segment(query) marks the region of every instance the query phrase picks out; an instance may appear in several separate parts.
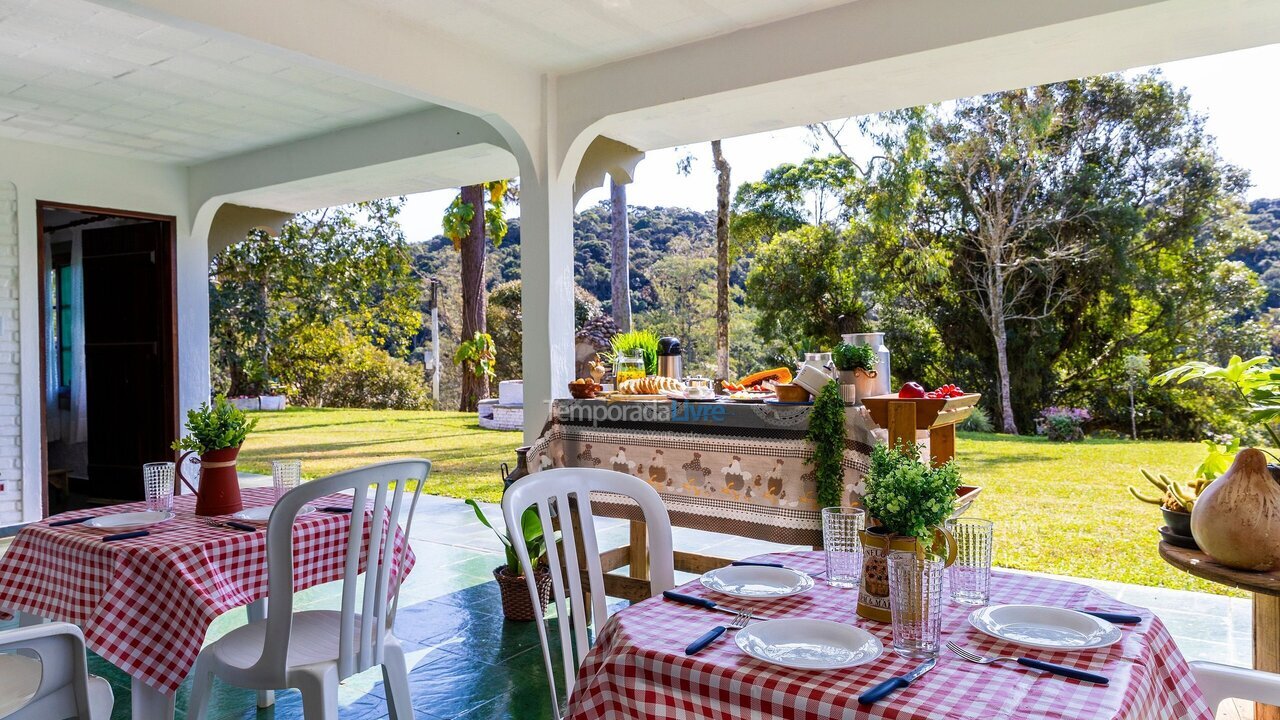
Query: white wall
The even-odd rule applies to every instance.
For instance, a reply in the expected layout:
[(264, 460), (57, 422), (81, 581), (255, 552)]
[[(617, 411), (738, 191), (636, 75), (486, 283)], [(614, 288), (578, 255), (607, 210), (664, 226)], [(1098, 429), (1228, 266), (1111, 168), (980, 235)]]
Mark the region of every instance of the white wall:
[[(40, 328), (38, 248), (36, 200), (175, 216), (179, 379), (179, 407), (184, 412), (207, 397), (209, 384), (208, 295), (207, 289), (208, 255), (205, 237), (193, 238), (187, 203), (187, 169), (25, 142), (0, 139), (0, 481), (5, 485), (0, 495), (0, 526), (40, 518), (42, 487), (40, 420), (43, 407), (40, 391)], [(10, 342), (17, 342), (18, 387), (16, 400), (21, 410), (19, 425), (9, 412), (10, 392), (6, 363)], [(9, 269), (6, 262), (16, 250), (16, 328), (10, 318)], [(8, 468), (6, 449), (11, 441), (20, 446), (19, 468)], [(16, 235), (5, 230), (6, 207), (11, 215), (16, 208)], [(10, 472), (22, 479), (10, 482)]]

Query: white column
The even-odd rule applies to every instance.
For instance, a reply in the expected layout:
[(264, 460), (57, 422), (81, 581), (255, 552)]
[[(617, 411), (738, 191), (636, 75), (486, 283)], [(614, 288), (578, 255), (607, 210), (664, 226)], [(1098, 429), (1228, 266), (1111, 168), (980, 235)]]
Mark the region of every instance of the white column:
[(551, 398), (567, 396), (574, 365), (573, 264), (573, 206), (571, 181), (544, 178), (556, 175), (553, 171), (535, 174), (522, 168), (520, 197), (521, 263), (523, 322), (524, 434), (526, 445), (537, 437), (547, 419)]

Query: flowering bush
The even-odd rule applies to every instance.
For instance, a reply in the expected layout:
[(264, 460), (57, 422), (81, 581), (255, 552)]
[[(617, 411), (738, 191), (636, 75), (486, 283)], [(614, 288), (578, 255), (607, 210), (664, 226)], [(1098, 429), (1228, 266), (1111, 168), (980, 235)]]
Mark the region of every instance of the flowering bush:
[(873, 449), (863, 502), (866, 511), (887, 530), (895, 534), (917, 538), (923, 545), (932, 545), (934, 529), (942, 526), (955, 510), (956, 491), (960, 484), (960, 475), (951, 461), (935, 469), (919, 461), (912, 455), (884, 445), (878, 445)]
[(1082, 441), (1084, 437), (1083, 425), (1093, 418), (1087, 409), (1079, 408), (1051, 406), (1041, 410), (1036, 422), (1037, 432), (1047, 437), (1050, 441), (1061, 442), (1071, 442)]

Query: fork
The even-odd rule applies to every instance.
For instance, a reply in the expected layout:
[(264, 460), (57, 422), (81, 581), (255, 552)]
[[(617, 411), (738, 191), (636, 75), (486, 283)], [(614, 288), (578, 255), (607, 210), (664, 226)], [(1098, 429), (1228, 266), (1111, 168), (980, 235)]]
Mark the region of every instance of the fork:
[(990, 656), (982, 655), (958, 645), (952, 641), (947, 641), (946, 646), (956, 655), (968, 661), (980, 664), (990, 664), (1013, 660), (1024, 666), (1083, 681), (1105, 685), (1109, 684), (1109, 678), (1104, 676), (1079, 670), (1071, 667), (1054, 664), (1025, 657), (1005, 656)]
[(752, 613), (748, 611), (739, 611), (735, 616), (728, 627), (724, 626), (717, 626), (690, 644), (685, 651), (686, 655), (693, 655), (705, 648), (729, 629), (735, 630), (745, 628), (753, 619)]

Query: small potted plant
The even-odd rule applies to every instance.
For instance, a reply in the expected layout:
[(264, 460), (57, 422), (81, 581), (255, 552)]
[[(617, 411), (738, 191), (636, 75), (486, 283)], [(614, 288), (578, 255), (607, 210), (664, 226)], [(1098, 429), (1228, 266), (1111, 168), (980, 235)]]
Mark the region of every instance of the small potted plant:
[(832, 353), (832, 359), (839, 375), (841, 397), (848, 403), (857, 403), (861, 398), (874, 394), (874, 386), (877, 373), (876, 369), (879, 359), (875, 351), (868, 345), (841, 343), (835, 347)]
[[(195, 514), (205, 516), (216, 516), (238, 512), (243, 509), (239, 486), (237, 467), (238, 452), (247, 436), (256, 426), (257, 420), (247, 418), (244, 412), (234, 406), (223, 396), (218, 396), (212, 406), (203, 402), (198, 408), (188, 411), (186, 425), (188, 434), (173, 443), (172, 448), (177, 451), (184, 451), (177, 464), (179, 477), (197, 496)], [(199, 456), (200, 471), (197, 489), (182, 469), (191, 455)]]
[(869, 526), (862, 534), (864, 565), (857, 611), (860, 616), (884, 622), (890, 621), (887, 557), (891, 552), (905, 551), (918, 553), (935, 552), (943, 556), (947, 565), (953, 563), (956, 550), (954, 541), (943, 528), (944, 522), (954, 514), (961, 476), (951, 461), (936, 468), (920, 461), (915, 454), (896, 447), (878, 445), (873, 449), (862, 502), (869, 517)]
[(471, 506), (480, 522), (495, 533), (504, 546), (506, 562), (493, 570), (493, 575), (499, 586), (504, 618), (515, 621), (531, 621), (543, 618), (550, 597), (552, 577), (546, 566), (545, 555), (547, 549), (546, 538), (537, 511), (533, 508), (527, 509), (521, 516), (523, 544), (535, 566), (535, 583), (540, 597), (536, 609), (528, 592), (526, 580), (512, 541), (508, 534), (495, 528), (481, 510), (476, 499), (469, 499), (465, 502)]
[(1145, 479), (1158, 490), (1157, 495), (1147, 495), (1135, 487), (1129, 485), (1128, 490), (1133, 497), (1141, 501), (1160, 506), (1168, 532), (1174, 536), (1169, 540), (1187, 547), (1195, 544), (1191, 531), (1191, 513), (1200, 494), (1218, 477), (1227, 471), (1240, 448), (1240, 440), (1236, 438), (1226, 438), (1221, 442), (1215, 438), (1202, 441), (1208, 447), (1208, 455), (1194, 473), (1192, 480), (1187, 483), (1175, 482), (1163, 473), (1154, 474), (1145, 469), (1139, 469)]

